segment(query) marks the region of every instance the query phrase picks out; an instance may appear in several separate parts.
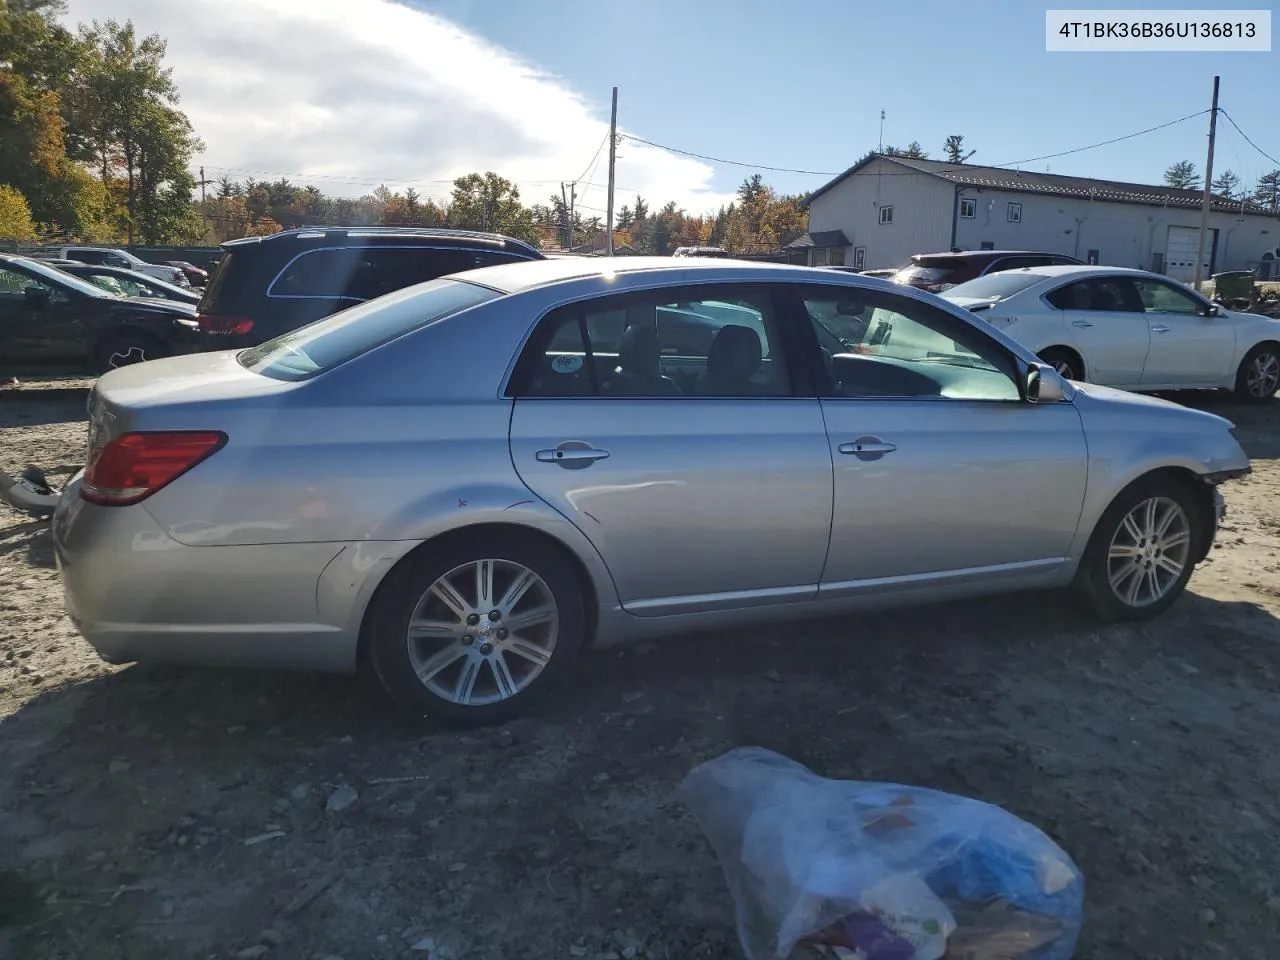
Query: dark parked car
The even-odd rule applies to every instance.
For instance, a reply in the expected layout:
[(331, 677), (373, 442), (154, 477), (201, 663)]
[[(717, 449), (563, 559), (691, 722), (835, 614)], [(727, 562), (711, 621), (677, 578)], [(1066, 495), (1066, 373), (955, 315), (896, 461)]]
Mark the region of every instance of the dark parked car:
[(222, 244), (224, 252), (199, 303), (200, 330), (207, 335), (205, 349), (218, 350), (252, 346), (352, 306), (422, 282), (469, 269), (512, 262), (545, 259), (535, 247), (503, 235), (467, 231), (418, 228), (303, 228), (270, 235), (232, 240)]
[(892, 276), (894, 282), (905, 284), (933, 293), (940, 293), (956, 285), (990, 273), (1021, 268), (1081, 264), (1081, 260), (1062, 254), (1026, 251), (992, 250), (979, 250), (915, 255), (911, 257), (911, 262)]
[(139, 297), (174, 301), (194, 306), (200, 301), (200, 293), (127, 269), (88, 264), (54, 262), (57, 267), (65, 272), (89, 281), (109, 292), (129, 297)]
[(207, 285), (208, 277), (208, 271), (187, 261), (177, 260), (163, 261), (167, 265), (175, 267), (183, 272), (191, 286), (201, 288)]
[(26, 257), (0, 255), (0, 367), (6, 375), (35, 373), (58, 374), (97, 373), (136, 362), (191, 352), (199, 340), (193, 306), (169, 301), (120, 297), (58, 268)]

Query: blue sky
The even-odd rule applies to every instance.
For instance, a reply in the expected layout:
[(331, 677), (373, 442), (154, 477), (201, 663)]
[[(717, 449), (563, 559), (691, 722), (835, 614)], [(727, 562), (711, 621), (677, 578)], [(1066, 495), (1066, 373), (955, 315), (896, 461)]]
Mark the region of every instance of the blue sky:
[[(619, 132), (695, 153), (773, 166), (840, 172), (877, 144), (880, 109), (886, 109), (885, 143), (904, 145), (915, 139), (937, 157), (947, 134), (963, 133), (977, 163), (1002, 164), (1107, 140), (1207, 109), (1214, 71), (1222, 77), (1222, 104), (1263, 150), (1280, 159), (1280, 127), (1275, 120), (1280, 53), (1047, 53), (1043, 5), (1020, 0), (810, 3), (763, 0), (176, 0), (69, 0), (68, 22), (130, 17), (141, 32), (163, 35), (183, 106), (207, 148), (196, 160), (212, 176), (287, 178), (343, 196), (369, 193), (381, 183), (444, 201), (456, 176), (490, 169), (517, 183), (525, 202), (546, 202), (564, 180), (580, 180), (579, 205), (586, 215), (604, 214), (606, 170), (603, 153), (612, 84), (620, 86)], [(726, 203), (751, 169), (706, 162), (626, 140), (618, 164), (619, 206), (640, 191), (653, 206), (669, 200), (696, 214)], [(1029, 165), (1033, 169), (1152, 183), (1175, 161), (1188, 158), (1204, 169), (1206, 116), (1124, 143)], [(1215, 168), (1233, 168), (1248, 182), (1275, 167), (1224, 123)], [(827, 178), (763, 171), (766, 180), (784, 192), (812, 191)]]
[[(811, 4), (769, 0), (560, 0), (538, 3), (509, 0), (417, 0), (419, 6), (453, 20), (567, 80), (607, 117), (610, 86), (620, 86), (620, 114), (630, 129), (655, 142), (729, 159), (814, 170), (842, 170), (877, 143), (880, 108), (886, 109), (885, 141), (900, 145), (916, 139), (935, 156), (949, 133), (963, 133), (977, 163), (1003, 164), (1122, 136), (1208, 107), (1215, 70), (1221, 78), (1221, 104), (1260, 147), (1280, 159), (1280, 126), (1276, 122), (1280, 53), (1049, 53), (1044, 50), (1044, 4), (1005, 1)], [(1208, 116), (1123, 143), (1032, 165), (1062, 173), (1157, 182), (1167, 165), (1186, 157), (1203, 172)], [(1274, 167), (1226, 124), (1214, 169), (1230, 167), (1250, 179)], [(788, 190), (812, 189), (822, 178), (767, 174), (767, 179)], [(715, 187), (730, 190), (747, 170), (717, 165)], [(1113, 8), (1171, 9), (1186, 5), (1113, 4)]]

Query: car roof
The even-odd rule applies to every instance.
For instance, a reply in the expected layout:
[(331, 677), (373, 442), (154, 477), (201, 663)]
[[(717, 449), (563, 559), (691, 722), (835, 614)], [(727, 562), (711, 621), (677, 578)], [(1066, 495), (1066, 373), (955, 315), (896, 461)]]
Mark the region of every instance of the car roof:
[[(1139, 276), (1162, 276), (1149, 271), (1133, 268), (1110, 266), (1079, 264), (1066, 264), (1064, 265), (1051, 265), (1022, 268), (1010, 271), (1001, 272), (1015, 274), (1021, 272), (1044, 276), (1048, 278), (1074, 276), (1082, 277), (1100, 275), (1123, 274)], [(1172, 279), (1166, 277), (1162, 279)]]
[(397, 240), (430, 240), (455, 245), (477, 244), (501, 249), (505, 248), (538, 253), (537, 247), (504, 234), (448, 228), (359, 226), (349, 227), (315, 226), (281, 231), (265, 236), (236, 238), (222, 243), (222, 249), (238, 251), (250, 246), (273, 245), (285, 243), (325, 243), (344, 244), (348, 241), (371, 241), (379, 243)]
[(1041, 256), (1070, 257), (1071, 255), (1048, 251), (1021, 249), (1023, 250), (994, 250), (942, 251), (934, 253), (913, 254), (912, 259), (944, 259), (948, 258), (961, 259), (991, 259), (1008, 256)]
[(628, 256), (616, 257), (552, 258), (477, 268), (451, 275), (453, 279), (465, 280), (509, 295), (538, 287), (578, 280), (604, 280), (615, 283), (633, 278), (642, 281), (677, 284), (686, 280), (692, 282), (720, 279), (728, 281), (790, 279), (798, 282), (847, 283), (854, 281), (895, 290), (901, 289), (885, 280), (814, 267), (721, 258)]

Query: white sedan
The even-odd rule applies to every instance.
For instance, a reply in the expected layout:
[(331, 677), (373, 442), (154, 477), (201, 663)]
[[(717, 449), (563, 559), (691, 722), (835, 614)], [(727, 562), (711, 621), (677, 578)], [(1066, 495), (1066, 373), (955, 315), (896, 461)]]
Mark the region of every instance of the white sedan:
[(1242, 400), (1262, 401), (1271, 398), (1280, 386), (1280, 321), (1257, 315), (1226, 310), (1187, 287), (1158, 274), (1134, 269), (1080, 265), (1027, 268), (984, 276), (949, 289), (942, 297), (973, 312), (1027, 346), (1067, 378), (1138, 391), (1213, 388), (1233, 390)]

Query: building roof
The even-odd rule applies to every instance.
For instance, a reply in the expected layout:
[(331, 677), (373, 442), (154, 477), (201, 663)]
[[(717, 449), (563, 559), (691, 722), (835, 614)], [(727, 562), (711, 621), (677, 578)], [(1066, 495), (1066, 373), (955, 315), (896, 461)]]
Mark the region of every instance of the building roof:
[[(884, 159), (907, 168), (957, 184), (1016, 192), (1172, 207), (1199, 208), (1203, 200), (1203, 191), (1019, 170), (879, 154), (873, 152), (808, 196), (804, 202), (805, 208), (820, 196), (877, 159)], [(1242, 200), (1231, 200), (1215, 195), (1211, 202), (1211, 209), (1222, 212), (1242, 212)], [(1276, 216), (1276, 214), (1245, 201), (1243, 212), (1252, 215)]]
[(794, 249), (815, 247), (820, 248), (842, 246), (848, 246), (849, 242), (841, 229), (805, 233), (786, 245), (786, 249)]

